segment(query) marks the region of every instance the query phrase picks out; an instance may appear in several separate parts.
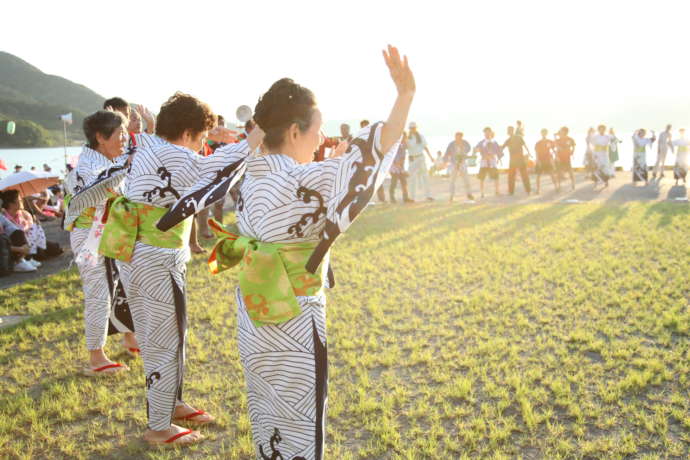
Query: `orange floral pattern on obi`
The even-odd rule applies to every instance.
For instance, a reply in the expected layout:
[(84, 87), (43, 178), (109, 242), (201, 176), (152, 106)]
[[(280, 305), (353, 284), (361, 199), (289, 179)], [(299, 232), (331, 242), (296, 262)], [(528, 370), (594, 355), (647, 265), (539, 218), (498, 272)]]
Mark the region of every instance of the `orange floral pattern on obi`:
[(248, 314), (254, 325), (258, 327), (267, 324), (280, 324), (297, 316), (302, 312), (296, 296), (315, 296), (323, 293), (325, 275), (321, 266), (314, 274), (307, 272), (305, 266), (317, 243), (313, 242), (299, 243), (267, 243), (228, 231), (211, 218), (208, 224), (219, 239), (212, 251), (208, 261), (211, 271), (215, 274), (238, 265), (240, 269), (238, 279)]

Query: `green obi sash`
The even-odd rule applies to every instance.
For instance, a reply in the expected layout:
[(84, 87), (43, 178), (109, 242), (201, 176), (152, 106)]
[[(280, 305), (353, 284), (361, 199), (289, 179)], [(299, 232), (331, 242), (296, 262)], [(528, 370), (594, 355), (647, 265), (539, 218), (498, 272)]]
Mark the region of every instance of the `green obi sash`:
[[(67, 231), (71, 231), (75, 228), (85, 229), (89, 229), (93, 223), (93, 219), (95, 215), (96, 209), (95, 207), (89, 207), (84, 210), (75, 221), (66, 228)], [(73, 195), (69, 194), (64, 197), (63, 205), (65, 212)]]
[(635, 145), (634, 150), (635, 153), (645, 153), (646, 151), (646, 145)]
[(679, 145), (677, 148), (678, 153), (686, 153), (689, 151), (690, 147), (690, 146), (684, 145)]
[(322, 294), (324, 290), (324, 281), (323, 265), (313, 274), (307, 271), (305, 266), (318, 242), (290, 243), (268, 243), (227, 231), (213, 219), (209, 219), (209, 225), (219, 239), (212, 251), (208, 261), (211, 272), (215, 274), (240, 264), (239, 282), (245, 305), (249, 316), (254, 325), (258, 327), (269, 324), (278, 324), (286, 322), (300, 314), (302, 310), (295, 296), (313, 296)]
[(169, 209), (131, 201), (124, 197), (120, 196), (108, 201), (106, 214), (104, 216), (105, 225), (99, 246), (99, 253), (104, 256), (130, 262), (136, 241), (140, 241), (145, 244), (163, 248), (177, 249), (185, 247), (188, 243), (192, 225), (192, 219), (186, 219), (164, 233), (156, 228), (156, 223)]
[(609, 148), (609, 146), (607, 145), (594, 145), (594, 150), (597, 152), (607, 152)]

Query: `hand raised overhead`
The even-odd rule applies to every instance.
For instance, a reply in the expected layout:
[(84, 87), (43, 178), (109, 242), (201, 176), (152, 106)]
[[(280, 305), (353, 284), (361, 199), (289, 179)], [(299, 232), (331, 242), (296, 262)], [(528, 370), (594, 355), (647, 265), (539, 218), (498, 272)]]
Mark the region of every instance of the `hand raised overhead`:
[(401, 57), (398, 49), (394, 46), (388, 45), (387, 50), (383, 50), (383, 56), (386, 64), (390, 72), (391, 78), (395, 84), (399, 95), (412, 94), (416, 91), (416, 86), (414, 76), (409, 66), (407, 56)]

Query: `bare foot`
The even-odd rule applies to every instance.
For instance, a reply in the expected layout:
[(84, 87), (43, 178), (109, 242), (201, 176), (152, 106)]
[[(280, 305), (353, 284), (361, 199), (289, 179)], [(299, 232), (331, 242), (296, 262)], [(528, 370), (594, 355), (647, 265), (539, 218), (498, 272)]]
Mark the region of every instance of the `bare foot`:
[(214, 422), (215, 418), (209, 414), (201, 410), (198, 410), (186, 403), (184, 403), (176, 406), (173, 415), (173, 421), (186, 424), (206, 425)]
[(189, 445), (200, 441), (204, 438), (199, 431), (193, 431), (167, 443), (166, 442), (178, 435), (186, 432), (190, 430), (173, 424), (166, 430), (161, 431), (147, 430), (143, 436), (144, 440), (151, 444)]
[(192, 253), (197, 254), (201, 254), (207, 251), (197, 243), (192, 243), (194, 244), (190, 244), (190, 249)]
[(122, 343), (123, 347), (128, 348), (138, 348), (139, 346), (134, 333), (130, 332), (128, 332), (123, 334), (123, 339)]

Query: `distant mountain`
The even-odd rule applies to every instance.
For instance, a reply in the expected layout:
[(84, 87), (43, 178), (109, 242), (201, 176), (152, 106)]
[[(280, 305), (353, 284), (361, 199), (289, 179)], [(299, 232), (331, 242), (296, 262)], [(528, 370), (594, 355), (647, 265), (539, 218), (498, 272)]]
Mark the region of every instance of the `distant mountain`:
[[(50, 131), (62, 130), (62, 123), (58, 118), (60, 114), (72, 112), (74, 117), (74, 126), (80, 127), (83, 119), (86, 115), (101, 107), (105, 98), (86, 87), (58, 76), (45, 74), (37, 68), (11, 54), (0, 51), (0, 120), (24, 120), (33, 122)], [(11, 145), (11, 139), (0, 139), (0, 144)], [(81, 129), (72, 129), (74, 135), (81, 136)], [(55, 143), (55, 132), (47, 143)]]

